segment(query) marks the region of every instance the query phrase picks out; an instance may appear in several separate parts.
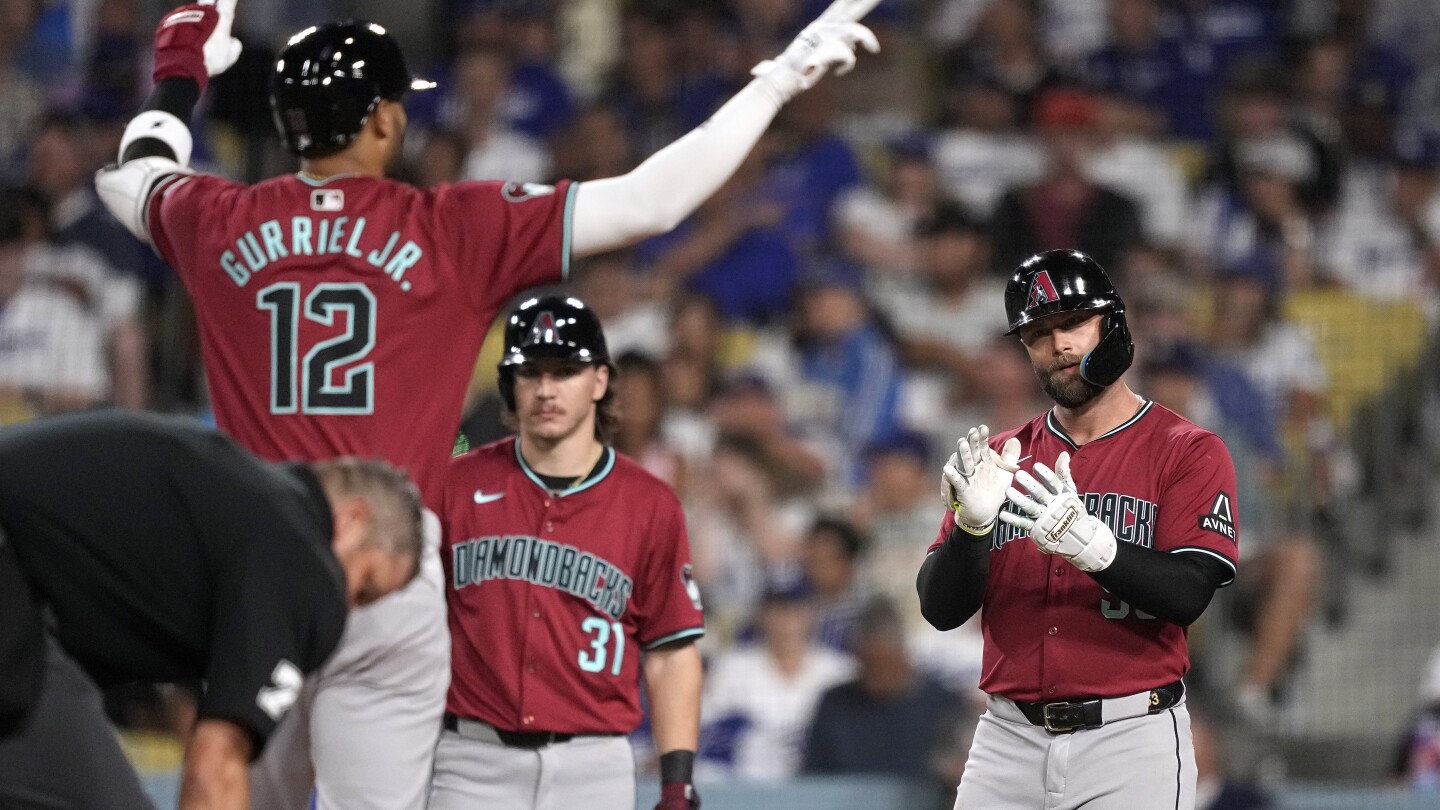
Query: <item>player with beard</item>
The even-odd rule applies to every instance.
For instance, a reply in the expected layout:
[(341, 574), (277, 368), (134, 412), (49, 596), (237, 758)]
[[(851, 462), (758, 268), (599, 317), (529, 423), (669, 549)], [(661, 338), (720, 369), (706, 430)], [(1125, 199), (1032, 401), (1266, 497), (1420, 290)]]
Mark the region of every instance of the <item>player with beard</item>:
[(1182, 679), (1188, 669), (1187, 627), (1200, 616), (1216, 589), (1232, 581), (1238, 556), (1234, 466), (1220, 438), (1135, 393), (1122, 379), (1134, 355), (1123, 302), (1101, 266), (1081, 252), (1057, 249), (1034, 256), (1019, 265), (1004, 291), (1010, 333), (1021, 338), (1043, 390), (1057, 405), (1018, 429), (990, 439), (986, 425), (969, 430), (943, 470), (941, 487), (947, 513), (917, 580), (923, 614), (940, 631), (957, 627), (980, 610), (984, 643), (981, 687), (989, 696), (958, 791), (956, 807), (1015, 808), (1071, 807), (1098, 810), (1194, 807), (1196, 771)]

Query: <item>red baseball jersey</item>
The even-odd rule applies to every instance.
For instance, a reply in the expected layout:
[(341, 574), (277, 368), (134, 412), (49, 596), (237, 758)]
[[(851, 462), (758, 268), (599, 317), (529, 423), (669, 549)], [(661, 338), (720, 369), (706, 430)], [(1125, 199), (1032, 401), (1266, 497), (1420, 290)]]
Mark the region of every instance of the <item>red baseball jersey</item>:
[[(1027, 701), (1128, 695), (1179, 680), (1189, 668), (1186, 629), (1135, 610), (1064, 559), (1042, 554), (1022, 531), (1002, 522), (993, 536), (981, 621), (984, 644), (980, 688), (989, 693)], [(1155, 403), (1145, 402), (1134, 418), (1078, 449), (1049, 412), (1016, 430), (992, 438), (996, 451), (1012, 435), (1021, 440), (1021, 468), (1031, 472), (1036, 461), (1052, 468), (1060, 452), (1070, 452), (1072, 475), (1089, 513), (1101, 519), (1119, 540), (1169, 552), (1202, 554), (1222, 561), (1233, 574), (1238, 556), (1234, 466), (1221, 438)], [(947, 512), (932, 551), (939, 547), (954, 526), (953, 513)]]
[(526, 287), (561, 281), (568, 263), (568, 214), (572, 185), (462, 183), (425, 191), (387, 179), (340, 176), (320, 184), (294, 174), (248, 186), (207, 175), (174, 175), (149, 200), (148, 225), (156, 250), (179, 273), (194, 302), (213, 409), (218, 425), (255, 453), (270, 459), (316, 459), (348, 454), (382, 457), (409, 471), (432, 508), (437, 507), (471, 371), (486, 331), (505, 302)]
[(673, 490), (633, 461), (607, 448), (598, 475), (555, 495), (526, 464), (513, 437), (477, 449), (453, 460), (445, 488), (443, 561), (447, 577), (453, 667), (447, 710), (507, 730), (570, 733), (630, 733), (642, 720), (639, 696), (640, 651), (704, 634), (699, 590), (694, 580), (683, 513)]

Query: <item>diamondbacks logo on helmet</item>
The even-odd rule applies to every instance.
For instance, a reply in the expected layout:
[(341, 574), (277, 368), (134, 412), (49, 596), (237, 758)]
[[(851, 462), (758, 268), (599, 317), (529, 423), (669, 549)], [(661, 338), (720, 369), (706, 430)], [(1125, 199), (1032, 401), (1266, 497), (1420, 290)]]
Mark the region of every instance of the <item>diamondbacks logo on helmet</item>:
[(557, 343), (555, 315), (549, 310), (540, 312), (532, 326), (528, 343), (534, 345)]
[(1028, 309), (1042, 304), (1058, 300), (1059, 294), (1052, 280), (1048, 271), (1042, 271), (1036, 275), (1032, 282), (1026, 306)]

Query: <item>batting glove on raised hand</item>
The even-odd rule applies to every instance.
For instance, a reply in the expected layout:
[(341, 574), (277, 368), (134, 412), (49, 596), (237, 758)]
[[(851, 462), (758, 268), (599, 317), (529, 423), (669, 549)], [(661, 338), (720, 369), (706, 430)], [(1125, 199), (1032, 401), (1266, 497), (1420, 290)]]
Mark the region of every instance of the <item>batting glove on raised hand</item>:
[(243, 45), (231, 35), (236, 0), (202, 0), (196, 3), (179, 7), (164, 16), (157, 27), (154, 43), (154, 68), (151, 76), (156, 85), (166, 78), (179, 77), (195, 80), (202, 94), (209, 78), (225, 72), (238, 60)]
[(942, 471), (941, 495), (946, 507), (954, 511), (956, 524), (971, 535), (983, 536), (991, 531), (1005, 499), (1007, 488), (1011, 485), (1020, 453), (1019, 439), (1014, 437), (1007, 440), (998, 454), (988, 446), (989, 432), (986, 425), (968, 430), (967, 435), (957, 440), (957, 447)]
[(805, 28), (778, 57), (761, 62), (752, 69), (752, 75), (768, 79), (782, 104), (815, 85), (824, 75), (833, 70), (836, 75), (843, 75), (851, 70), (856, 62), (856, 45), (862, 46), (871, 53), (878, 53), (880, 45), (872, 31), (857, 22), (840, 19), (831, 21), (823, 16)]
[(1108, 568), (1115, 558), (1118, 543), (1111, 529), (1087, 511), (1076, 489), (1070, 470), (1070, 457), (1067, 451), (1057, 458), (1054, 472), (1041, 462), (1034, 465), (1035, 472), (1044, 483), (1024, 471), (1016, 472), (1015, 481), (1030, 491), (1028, 496), (1012, 486), (1007, 491), (1008, 498), (1022, 514), (1001, 512), (999, 520), (1027, 532), (1039, 550), (1046, 554), (1056, 554), (1065, 558), (1082, 571), (1095, 572)]

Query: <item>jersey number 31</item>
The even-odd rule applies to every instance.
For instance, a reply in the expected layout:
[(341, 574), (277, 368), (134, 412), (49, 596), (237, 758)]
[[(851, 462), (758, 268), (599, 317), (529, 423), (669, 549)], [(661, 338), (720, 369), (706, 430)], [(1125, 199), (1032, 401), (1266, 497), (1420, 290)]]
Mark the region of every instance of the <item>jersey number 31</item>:
[[(280, 281), (257, 292), (257, 306), (271, 314), (271, 377), (270, 412), (275, 414), (362, 415), (373, 413), (374, 362), (362, 362), (375, 347), (376, 298), (366, 286), (359, 283), (320, 283), (304, 298), (302, 307), (300, 284)], [(335, 326), (339, 314), (345, 331), (315, 343), (301, 358), (299, 342), (300, 317), (326, 327)]]

